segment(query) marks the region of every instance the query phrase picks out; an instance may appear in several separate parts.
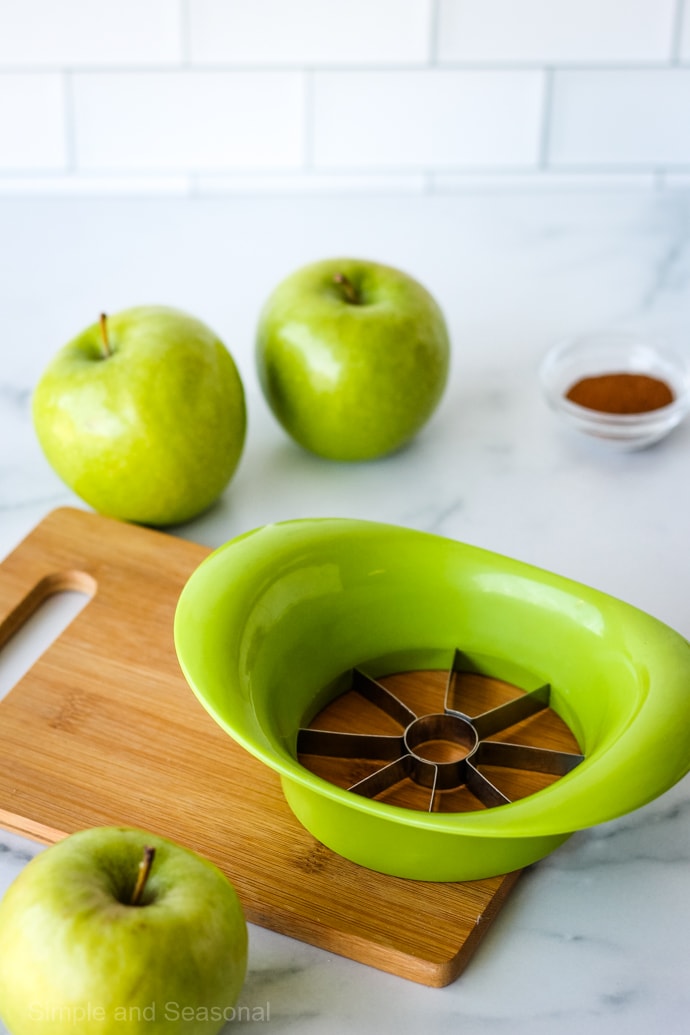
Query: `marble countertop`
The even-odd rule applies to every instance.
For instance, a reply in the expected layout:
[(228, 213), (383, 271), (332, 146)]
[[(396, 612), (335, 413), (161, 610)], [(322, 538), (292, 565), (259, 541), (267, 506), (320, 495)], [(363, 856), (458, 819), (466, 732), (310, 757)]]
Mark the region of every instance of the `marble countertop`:
[[(39, 450), (29, 420), (30, 391), (55, 349), (101, 313), (149, 302), (178, 305), (211, 323), (235, 355), (247, 392), (250, 430), (240, 470), (217, 507), (174, 533), (213, 547), (257, 525), (293, 517), (336, 515), (388, 521), (457, 538), (558, 572), (622, 598), (690, 637), (690, 420), (649, 451), (621, 455), (561, 427), (541, 398), (536, 373), (541, 355), (555, 340), (592, 329), (625, 327), (664, 337), (690, 356), (690, 193), (626, 190), (595, 193), (568, 191), (470, 192), (457, 197), (242, 198), (207, 200), (0, 199), (0, 558), (55, 506), (80, 504), (52, 473)], [(465, 1031), (474, 1035), (645, 1035), (650, 1030), (686, 1035), (690, 1013), (690, 784), (687, 778), (658, 800), (619, 820), (579, 834), (523, 876), (466, 971), (447, 989), (429, 989), (252, 926), (249, 975), (242, 1000), (271, 1032)], [(446, 312), (453, 342), (452, 380), (437, 415), (410, 448), (391, 458), (363, 465), (330, 464), (304, 453), (287, 440), (267, 411), (253, 368), (252, 341), (258, 308), (277, 280), (301, 263), (335, 254), (357, 254), (404, 267), (428, 285)], [(0, 831), (0, 892), (41, 846)]]

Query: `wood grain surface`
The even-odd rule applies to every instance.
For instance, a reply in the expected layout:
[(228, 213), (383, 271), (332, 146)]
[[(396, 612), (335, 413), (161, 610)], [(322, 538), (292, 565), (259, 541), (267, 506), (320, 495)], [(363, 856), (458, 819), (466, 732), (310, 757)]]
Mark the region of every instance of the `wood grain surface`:
[[(285, 804), (277, 776), (235, 744), (208, 716), (189, 689), (179, 669), (173, 642), (173, 617), (178, 596), (188, 577), (209, 552), (206, 548), (169, 535), (66, 507), (52, 512), (0, 565), (0, 666), (3, 645), (45, 598), (62, 589), (79, 588), (92, 599), (0, 704), (0, 826), (49, 844), (80, 828), (108, 824), (135, 825), (183, 843), (214, 861), (235, 884), (249, 921), (410, 980), (439, 988), (454, 980), (464, 969), (520, 874), (462, 883), (435, 883), (404, 880), (373, 873), (330, 852), (301, 827)], [(553, 746), (569, 749), (559, 731)]]

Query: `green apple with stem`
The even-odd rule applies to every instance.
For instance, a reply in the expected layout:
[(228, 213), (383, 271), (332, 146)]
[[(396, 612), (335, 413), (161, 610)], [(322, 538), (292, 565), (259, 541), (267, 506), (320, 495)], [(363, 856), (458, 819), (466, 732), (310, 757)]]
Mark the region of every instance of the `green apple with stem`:
[(97, 827), (75, 833), (40, 853), (21, 871), (0, 902), (0, 1017), (12, 1035), (157, 1035), (214, 1035), (230, 1020), (247, 972), (247, 926), (237, 894), (227, 877), (207, 859), (171, 841), (133, 828)]
[(271, 409), (288, 434), (308, 450), (329, 459), (347, 461), (370, 460), (396, 451), (415, 436), (433, 414), (442, 396), (448, 376), (450, 349), (448, 330), (440, 306), (425, 287), (409, 275), (388, 265), (356, 259), (332, 259), (306, 265), (283, 280), (266, 301), (258, 322), (256, 354), (260, 384)]
[(78, 496), (100, 513), (146, 525), (163, 526), (186, 522), (208, 508), (223, 493), (239, 462), (245, 438), (246, 418), (244, 390), (235, 362), (224, 344), (203, 322), (181, 311), (163, 306), (138, 306), (97, 320), (58, 352), (41, 377), (33, 393), (32, 408), (35, 430), (45, 455), (57, 473)]

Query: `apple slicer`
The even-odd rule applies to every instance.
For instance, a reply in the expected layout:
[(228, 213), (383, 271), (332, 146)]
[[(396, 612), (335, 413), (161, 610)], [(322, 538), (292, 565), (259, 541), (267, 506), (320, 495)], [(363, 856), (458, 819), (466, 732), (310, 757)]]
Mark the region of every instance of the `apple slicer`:
[(690, 644), (658, 620), (605, 594), (509, 558), (434, 535), (371, 522), (342, 519), (312, 519), (270, 525), (233, 540), (204, 560), (185, 585), (176, 608), (175, 637), (178, 658), (189, 685), (210, 714), (234, 740), (280, 775), (285, 800), (304, 827), (335, 853), (378, 872), (428, 881), (464, 881), (512, 872), (547, 855), (573, 832), (620, 816), (664, 793), (690, 769)]
[[(322, 720), (336, 722), (347, 706), (349, 726), (363, 723), (363, 711), (353, 696), (366, 700), (400, 727), (400, 732), (359, 732), (313, 725), (298, 730), (297, 751), (300, 761), (314, 772), (336, 770), (330, 779), (367, 798), (392, 801), (405, 799), (407, 807), (417, 807), (432, 811), (465, 811), (474, 807), (495, 807), (524, 796), (517, 781), (492, 780), (488, 773), (493, 769), (539, 774), (554, 778), (565, 775), (584, 759), (578, 750), (566, 751), (524, 742), (524, 731), (517, 742), (500, 736), (549, 710), (550, 686), (544, 683), (524, 692), (505, 683), (505, 688), (517, 690), (502, 702), (472, 715), (467, 713), (469, 696), (463, 692), (468, 676), (474, 676), (468, 688), (476, 690), (485, 681), (485, 695), (497, 690), (496, 681), (456, 648), (445, 682), (442, 709), (438, 710), (440, 695), (434, 693), (434, 673), (406, 673), (408, 683), (426, 684), (428, 703), (414, 709), (389, 687), (355, 667), (350, 675), (348, 690), (321, 713)], [(342, 776), (338, 779), (337, 762), (355, 762), (353, 783), (347, 775), (350, 766), (341, 767)], [(543, 722), (530, 728), (531, 739), (539, 738), (546, 728)], [(358, 770), (362, 763), (372, 763), (363, 776)], [(466, 791), (462, 798), (447, 791)], [(394, 682), (404, 684), (399, 675)], [(468, 794), (476, 803), (466, 800)]]

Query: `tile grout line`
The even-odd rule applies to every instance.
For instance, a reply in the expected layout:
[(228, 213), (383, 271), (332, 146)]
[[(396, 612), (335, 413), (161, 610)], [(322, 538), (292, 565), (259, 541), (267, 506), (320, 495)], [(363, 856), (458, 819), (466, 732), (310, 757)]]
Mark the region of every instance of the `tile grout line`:
[(315, 166), (315, 145), (314, 121), (315, 103), (315, 74), (313, 69), (304, 67), (303, 71), (304, 83), (304, 95), (303, 116), (304, 120), (303, 133), (303, 162), (302, 169), (304, 173), (314, 172), (318, 171)]
[(686, 0), (676, 0), (672, 23), (670, 65), (677, 66), (681, 64), (682, 35), (684, 20)]
[[(0, 197), (71, 197), (88, 199), (98, 197), (134, 197), (141, 196), (162, 198), (241, 195), (261, 199), (277, 195), (295, 197), (361, 197), (372, 196), (413, 197), (461, 194), (468, 190), (507, 191), (511, 192), (529, 189), (569, 190), (628, 189), (645, 190), (670, 187), (677, 182), (690, 186), (690, 171), (660, 169), (645, 175), (575, 174), (563, 177), (545, 178), (537, 171), (518, 180), (508, 175), (491, 177), (484, 181), (479, 177), (460, 177), (448, 184), (442, 176), (422, 180), (419, 187), (383, 189), (371, 184), (361, 184), (356, 181), (324, 188), (315, 195), (310, 195), (307, 186), (303, 189), (287, 186), (278, 179), (274, 185), (263, 182), (260, 188), (244, 182), (234, 184), (231, 177), (226, 184), (208, 185), (204, 174), (189, 174), (181, 185), (168, 189), (154, 182), (147, 185), (141, 177), (134, 188), (127, 177), (121, 177), (121, 184), (113, 183), (111, 178), (91, 177), (88, 191), (62, 189), (80, 180), (69, 172), (62, 175), (58, 172), (49, 177), (35, 177), (17, 181), (17, 177), (0, 176)], [(37, 190), (29, 190), (29, 184), (36, 181), (43, 185)]]
[(440, 0), (431, 0), (429, 34), (429, 52), (428, 65), (431, 69), (439, 66), (440, 10)]
[(180, 69), (191, 68), (191, 13), (189, 0), (178, 0), (179, 4), (180, 26)]
[(690, 66), (690, 59), (651, 60), (562, 61), (548, 66), (538, 60), (490, 61), (399, 62), (387, 64), (371, 62), (313, 63), (309, 64), (269, 62), (260, 63), (194, 62), (185, 56), (177, 62), (91, 63), (84, 62), (68, 66), (55, 63), (0, 64), (0, 77), (7, 75), (23, 75), (60, 74), (68, 71), (80, 74), (99, 75), (173, 74), (182, 72), (193, 75), (206, 73), (221, 74), (245, 73), (255, 75), (266, 73), (298, 74), (307, 71), (337, 74), (398, 73), (422, 73), (426, 71), (465, 72), (528, 73), (541, 71), (546, 67), (569, 72), (655, 72), (673, 67), (676, 63), (683, 67)]
[(551, 132), (555, 70), (551, 67), (545, 67), (543, 71), (544, 75), (544, 83), (542, 105), (542, 112), (538, 148), (537, 166), (542, 171), (549, 169), (549, 152)]
[(74, 90), (75, 86), (73, 70), (64, 69), (62, 75), (63, 104), (65, 147), (66, 171), (70, 175), (74, 176), (78, 170), (77, 153), (77, 134)]

